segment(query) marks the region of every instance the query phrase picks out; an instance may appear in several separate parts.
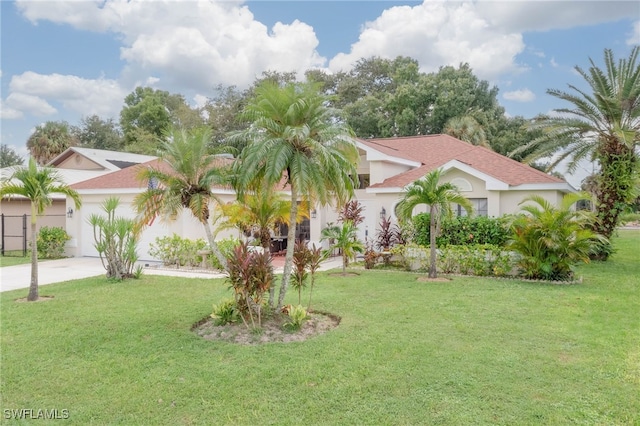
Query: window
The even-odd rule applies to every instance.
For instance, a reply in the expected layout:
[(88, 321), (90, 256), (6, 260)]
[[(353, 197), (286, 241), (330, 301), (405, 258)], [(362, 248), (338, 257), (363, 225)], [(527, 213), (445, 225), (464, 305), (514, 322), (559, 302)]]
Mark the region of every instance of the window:
[(368, 174), (359, 174), (358, 177), (359, 184), (357, 189), (365, 189), (370, 186), (370, 175)]
[(450, 183), (456, 186), (462, 192), (471, 192), (473, 189), (470, 183), (470, 182), (463, 178), (453, 178)]
[[(477, 216), (488, 216), (488, 200), (485, 198), (469, 198), (474, 210), (474, 214)], [(467, 216), (467, 211), (461, 206), (455, 203), (454, 207), (454, 211), (457, 216)]]

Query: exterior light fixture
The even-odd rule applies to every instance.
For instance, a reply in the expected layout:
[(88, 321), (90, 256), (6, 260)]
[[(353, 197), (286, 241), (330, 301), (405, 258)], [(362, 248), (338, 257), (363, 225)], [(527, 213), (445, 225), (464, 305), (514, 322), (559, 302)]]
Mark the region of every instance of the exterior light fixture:
[(315, 218), (314, 219), (317, 217), (317, 213), (316, 209), (312, 209), (311, 212), (311, 218)]
[(386, 217), (386, 211), (384, 207), (383, 206), (380, 212), (380, 217), (381, 219), (385, 219)]
[(67, 210), (66, 214), (68, 218), (72, 218), (73, 216), (74, 211), (70, 206), (68, 210)]

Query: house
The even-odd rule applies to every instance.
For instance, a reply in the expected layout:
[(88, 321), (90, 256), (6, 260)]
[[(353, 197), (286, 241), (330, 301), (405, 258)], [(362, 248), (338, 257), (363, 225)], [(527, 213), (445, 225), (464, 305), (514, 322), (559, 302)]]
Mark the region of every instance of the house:
[[(359, 228), (359, 238), (363, 240), (374, 238), (382, 216), (398, 221), (395, 211), (405, 187), (435, 169), (441, 168), (445, 171), (444, 180), (455, 184), (474, 205), (476, 215), (497, 216), (520, 211), (519, 203), (527, 196), (535, 193), (557, 205), (564, 195), (576, 191), (564, 181), (482, 147), (474, 146), (446, 134), (382, 139), (357, 139), (357, 147), (361, 157), (358, 167), (359, 186), (354, 197), (363, 205), (365, 219)], [(67, 231), (72, 237), (69, 246), (69, 256), (97, 256), (91, 227), (86, 220), (92, 214), (102, 214), (101, 205), (107, 197), (116, 196), (122, 201), (117, 215), (134, 218), (135, 214), (132, 205), (133, 197), (147, 189), (147, 183), (137, 180), (138, 167), (166, 167), (163, 161), (155, 160), (118, 170), (71, 185), (82, 197), (83, 207), (67, 221)], [(138, 251), (142, 260), (153, 260), (148, 248), (155, 238), (175, 234), (192, 239), (205, 238), (203, 226), (186, 210), (176, 220), (169, 223), (157, 220), (143, 231)], [(311, 242), (319, 243), (321, 232), (329, 223), (336, 223), (338, 215), (334, 207), (315, 207), (311, 213), (311, 218), (300, 226)], [(212, 190), (223, 202), (235, 201), (235, 194), (231, 188), (217, 187)], [(237, 231), (225, 231), (217, 237), (239, 236)]]
[[(124, 169), (133, 165), (149, 161), (157, 157), (152, 156), (77, 147), (70, 147), (49, 162), (47, 166), (57, 169), (59, 175), (66, 184), (70, 185), (103, 175)], [(23, 227), (23, 223), (30, 214), (30, 201), (20, 197), (13, 197), (0, 200), (0, 210), (2, 219), (0, 225), (0, 233), (3, 250), (21, 250), (30, 237), (30, 226)], [(67, 206), (65, 195), (53, 195), (51, 205), (46, 208), (44, 214), (38, 220), (38, 229), (44, 226), (66, 228), (67, 216), (73, 216), (73, 202)], [(14, 171), (14, 167), (8, 167), (0, 170), (0, 177), (4, 179), (9, 177)]]
[[(565, 194), (576, 191), (567, 182), (499, 154), (487, 148), (475, 146), (450, 136), (440, 134), (434, 135), (377, 139), (357, 139), (357, 145), (360, 156), (358, 168), (359, 187), (356, 191), (355, 197), (364, 208), (365, 219), (359, 230), (359, 236), (362, 240), (374, 238), (382, 217), (389, 217), (393, 222), (397, 222), (396, 207), (403, 195), (403, 188), (439, 167), (446, 172), (442, 180), (455, 184), (472, 203), (476, 215), (497, 217), (506, 214), (519, 212), (519, 204), (527, 195), (536, 194), (557, 205)], [(331, 208), (317, 209), (316, 216), (311, 225), (312, 241), (328, 223), (336, 221), (337, 215)], [(426, 207), (416, 208), (415, 212), (426, 211)], [(458, 205), (458, 214), (466, 214)]]

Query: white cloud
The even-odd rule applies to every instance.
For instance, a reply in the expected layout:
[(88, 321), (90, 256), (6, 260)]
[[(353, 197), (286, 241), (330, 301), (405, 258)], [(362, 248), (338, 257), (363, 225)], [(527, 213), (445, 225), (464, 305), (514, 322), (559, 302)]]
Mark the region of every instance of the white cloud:
[(175, 1), (129, 2), (114, 1), (98, 2), (18, 2), (19, 10), (34, 23), (43, 20), (69, 24), (79, 29), (114, 32), (122, 39), (121, 58), (128, 63), (123, 75), (123, 85), (130, 86), (137, 82), (145, 81), (149, 74), (160, 74), (165, 86), (186, 87), (199, 91), (208, 91), (218, 84), (247, 86), (265, 70), (290, 71), (301, 73), (310, 68), (323, 66), (326, 60), (317, 53), (318, 40), (311, 26), (296, 20), (289, 24), (277, 23), (270, 29), (255, 19), (249, 8), (238, 1), (194, 1)]
[(518, 102), (533, 102), (536, 98), (535, 94), (531, 90), (527, 89), (523, 89), (521, 90), (517, 90), (503, 93), (503, 98), (506, 100)]
[[(29, 71), (22, 74), (13, 76), (9, 85), (10, 94), (7, 99), (7, 103), (25, 112), (36, 113), (33, 106), (43, 106), (41, 113), (52, 114), (56, 112), (46, 101), (49, 100), (58, 102), (68, 109), (84, 115), (90, 115), (94, 114), (111, 117), (116, 116), (122, 106), (123, 100), (127, 93), (115, 80), (103, 79), (85, 79), (75, 76), (55, 74), (43, 75)], [(42, 100), (43, 104), (37, 104), (36, 99)], [(30, 107), (29, 100), (35, 105)], [(51, 109), (45, 108), (47, 104)]]
[(38, 96), (22, 93), (10, 93), (5, 102), (9, 108), (22, 113), (24, 112), (38, 116), (46, 116), (55, 114), (58, 111), (44, 99)]
[(555, 68), (559, 67), (559, 65), (556, 61), (555, 58), (551, 58), (551, 60), (549, 62), (551, 66)]
[(638, 6), (636, 1), (564, 1), (560, 0), (552, 1), (503, 1), (481, 0), (476, 3), (478, 14), (491, 24), (507, 32), (545, 31), (553, 29), (563, 29), (600, 23), (611, 22), (632, 17), (638, 15)]
[(366, 25), (357, 42), (352, 45), (349, 53), (338, 55), (330, 61), (330, 68), (335, 71), (349, 69), (359, 58), (374, 56), (393, 58), (400, 55), (413, 57), (419, 61), (423, 71), (434, 71), (443, 65), (457, 65), (468, 62), (474, 71), (480, 78), (493, 79), (506, 72), (522, 70), (515, 62), (515, 57), (525, 49), (521, 33), (514, 32), (496, 31), (487, 20), (478, 14), (474, 3), (425, 2), (415, 7), (399, 6), (386, 10), (380, 17)]
[(640, 44), (640, 19), (633, 24), (633, 25), (631, 33), (630, 32), (629, 37), (626, 41), (627, 45), (636, 45)]
[(7, 120), (14, 120), (23, 118), (24, 114), (20, 111), (7, 105), (4, 101), (0, 101), (0, 119)]

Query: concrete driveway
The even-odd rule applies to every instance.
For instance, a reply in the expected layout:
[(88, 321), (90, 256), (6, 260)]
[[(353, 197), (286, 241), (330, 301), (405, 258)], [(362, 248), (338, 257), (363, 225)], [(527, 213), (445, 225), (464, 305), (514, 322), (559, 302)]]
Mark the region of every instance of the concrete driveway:
[[(76, 257), (38, 262), (38, 286), (54, 283), (91, 277), (105, 275), (106, 271), (99, 258), (87, 257)], [(25, 264), (0, 268), (0, 292), (30, 287), (31, 263)], [(222, 273), (210, 271), (198, 271), (183, 269), (159, 268), (157, 263), (147, 262), (139, 262), (144, 267), (144, 274), (197, 278), (213, 278), (226, 277)], [(341, 266), (341, 261), (338, 257), (325, 261), (320, 270), (328, 270)], [(277, 267), (274, 272), (282, 274), (282, 267)]]

